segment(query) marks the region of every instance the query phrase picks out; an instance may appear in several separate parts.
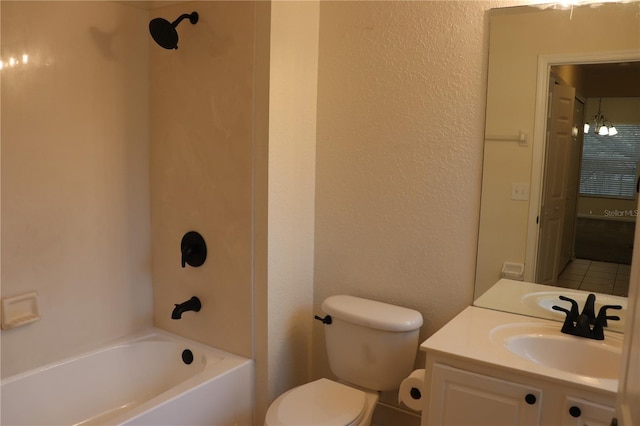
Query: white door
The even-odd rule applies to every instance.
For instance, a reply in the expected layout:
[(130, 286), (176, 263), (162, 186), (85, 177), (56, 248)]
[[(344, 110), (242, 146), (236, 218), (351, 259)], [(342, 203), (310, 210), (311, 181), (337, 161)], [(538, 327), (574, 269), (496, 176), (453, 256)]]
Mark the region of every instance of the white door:
[(539, 284), (555, 284), (559, 272), (559, 266), (565, 215), (568, 172), (568, 165), (572, 135), (575, 93), (575, 88), (554, 84), (549, 95), (549, 111), (547, 119), (548, 124), (545, 166), (541, 211), (539, 216), (540, 226), (536, 280)]
[(559, 274), (570, 261), (574, 259), (574, 249), (578, 194), (579, 190), (580, 176), (580, 170), (584, 132), (583, 126), (576, 124), (582, 122), (584, 114), (584, 104), (579, 100), (574, 103), (574, 111), (572, 131), (572, 138), (569, 151), (567, 188), (566, 191), (566, 206), (565, 210), (561, 250), (559, 261)]

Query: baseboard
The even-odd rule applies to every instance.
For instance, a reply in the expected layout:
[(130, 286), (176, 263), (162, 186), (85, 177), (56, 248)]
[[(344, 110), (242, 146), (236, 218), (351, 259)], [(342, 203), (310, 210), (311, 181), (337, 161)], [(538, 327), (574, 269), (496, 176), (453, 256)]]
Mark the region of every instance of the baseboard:
[(372, 426), (420, 426), (421, 420), (420, 414), (401, 409), (400, 407), (390, 405), (384, 402), (379, 402), (373, 414), (372, 422)]

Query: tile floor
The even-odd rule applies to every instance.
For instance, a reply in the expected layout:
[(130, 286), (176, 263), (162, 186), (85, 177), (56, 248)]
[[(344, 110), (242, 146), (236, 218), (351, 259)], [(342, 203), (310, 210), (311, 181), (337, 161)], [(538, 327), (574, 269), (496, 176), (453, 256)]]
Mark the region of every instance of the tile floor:
[(576, 259), (567, 265), (558, 278), (558, 285), (569, 288), (606, 294), (611, 294), (619, 296), (627, 296), (630, 276), (630, 265), (620, 264), (607, 262), (593, 261), (582, 259)]

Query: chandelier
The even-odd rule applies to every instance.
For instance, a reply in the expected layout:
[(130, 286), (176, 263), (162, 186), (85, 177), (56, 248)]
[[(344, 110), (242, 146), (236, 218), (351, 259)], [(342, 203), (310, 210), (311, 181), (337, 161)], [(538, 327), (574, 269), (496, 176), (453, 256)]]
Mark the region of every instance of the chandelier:
[[(599, 100), (599, 104), (597, 113), (593, 116), (591, 120), (593, 124), (595, 132), (600, 135), (605, 136), (607, 135), (612, 136), (616, 135), (618, 132), (617, 130), (610, 121), (608, 121), (601, 111), (601, 97)], [(589, 122), (584, 123), (584, 133), (586, 134), (589, 132), (590, 126)]]

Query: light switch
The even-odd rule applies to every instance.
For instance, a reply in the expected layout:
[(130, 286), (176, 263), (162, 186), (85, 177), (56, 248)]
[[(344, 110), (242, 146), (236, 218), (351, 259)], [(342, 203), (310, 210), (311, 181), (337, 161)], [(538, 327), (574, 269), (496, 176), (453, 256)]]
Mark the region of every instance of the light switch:
[(511, 200), (529, 200), (529, 185), (526, 183), (512, 183)]

